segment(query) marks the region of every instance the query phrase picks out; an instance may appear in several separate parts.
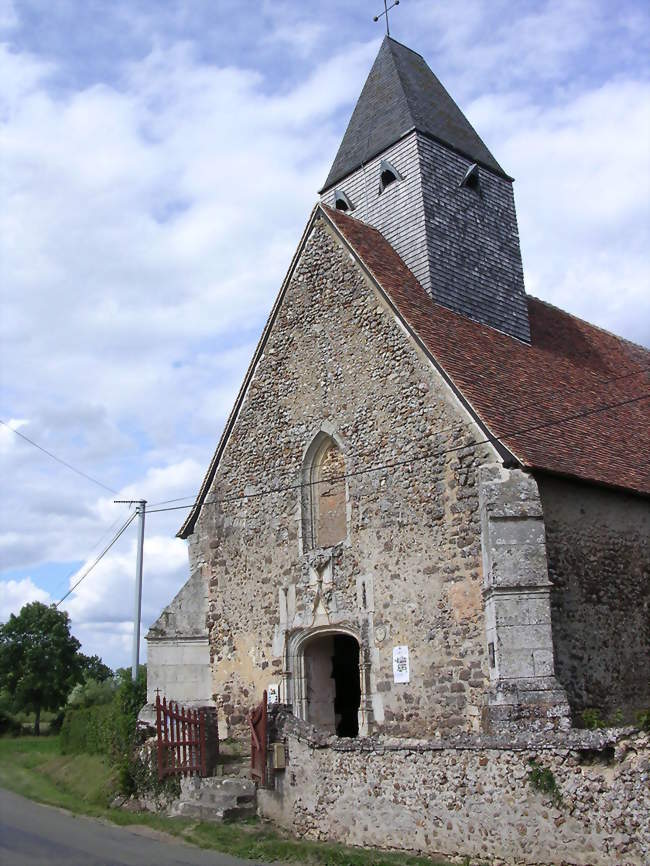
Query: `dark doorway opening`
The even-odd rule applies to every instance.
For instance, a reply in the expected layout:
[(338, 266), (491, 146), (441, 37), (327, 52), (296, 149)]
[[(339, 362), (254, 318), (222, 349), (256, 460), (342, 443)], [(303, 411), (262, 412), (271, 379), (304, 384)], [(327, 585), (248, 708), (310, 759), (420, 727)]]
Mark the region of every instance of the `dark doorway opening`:
[(337, 736), (354, 737), (358, 736), (358, 712), (360, 704), (359, 646), (356, 640), (348, 635), (334, 635), (334, 653), (332, 661), (332, 675), (335, 685), (334, 711), (335, 715), (335, 728)]

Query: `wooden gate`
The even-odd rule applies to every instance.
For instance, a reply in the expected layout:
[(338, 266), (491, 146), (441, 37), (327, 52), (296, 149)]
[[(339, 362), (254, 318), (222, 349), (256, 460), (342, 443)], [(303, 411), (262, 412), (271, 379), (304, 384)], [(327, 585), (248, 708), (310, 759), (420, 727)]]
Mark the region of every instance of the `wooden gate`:
[(208, 752), (207, 729), (205, 713), (199, 710), (179, 707), (178, 703), (170, 701), (169, 704), (157, 694), (156, 700), (157, 748), (158, 776), (161, 780), (168, 775), (198, 775), (203, 777), (207, 776), (207, 756)]
[(259, 780), (260, 786), (265, 786), (267, 777), (267, 692), (264, 690), (262, 702), (250, 711), (248, 720), (251, 731), (251, 777)]

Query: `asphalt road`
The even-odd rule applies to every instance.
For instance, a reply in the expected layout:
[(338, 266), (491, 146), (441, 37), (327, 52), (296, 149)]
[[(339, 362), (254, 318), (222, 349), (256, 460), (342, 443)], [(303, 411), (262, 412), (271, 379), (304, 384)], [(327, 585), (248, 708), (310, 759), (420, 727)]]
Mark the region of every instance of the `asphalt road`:
[(9, 792), (0, 789), (0, 866), (220, 866), (251, 866), (253, 861), (239, 859), (223, 854), (203, 850), (144, 827), (137, 829), (116, 826), (96, 819), (73, 815), (58, 809), (41, 805)]

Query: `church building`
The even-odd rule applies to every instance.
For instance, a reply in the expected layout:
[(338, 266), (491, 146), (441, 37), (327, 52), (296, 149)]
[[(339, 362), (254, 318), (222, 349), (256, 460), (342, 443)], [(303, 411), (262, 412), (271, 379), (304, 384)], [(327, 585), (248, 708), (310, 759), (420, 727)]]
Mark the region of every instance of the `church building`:
[(399, 738), (570, 729), (588, 708), (629, 721), (650, 704), (650, 352), (525, 293), (512, 181), (420, 55), (387, 36), (380, 49), (284, 280), (194, 505), (178, 534), (189, 543), (190, 579), (148, 632), (149, 694), (216, 707), (221, 737), (248, 738), (247, 715), (266, 689), (296, 717), (331, 735), (355, 738), (379, 733)]

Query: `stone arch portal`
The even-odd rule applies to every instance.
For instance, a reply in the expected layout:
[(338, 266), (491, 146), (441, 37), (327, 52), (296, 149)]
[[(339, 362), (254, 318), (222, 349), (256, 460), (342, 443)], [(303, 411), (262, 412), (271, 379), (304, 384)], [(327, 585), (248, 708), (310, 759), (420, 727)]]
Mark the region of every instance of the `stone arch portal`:
[(365, 691), (364, 670), (358, 638), (348, 631), (337, 629), (319, 629), (301, 635), (294, 643), (292, 682), (294, 712), (301, 718), (322, 729), (339, 736), (356, 737), (363, 723), (360, 712)]

